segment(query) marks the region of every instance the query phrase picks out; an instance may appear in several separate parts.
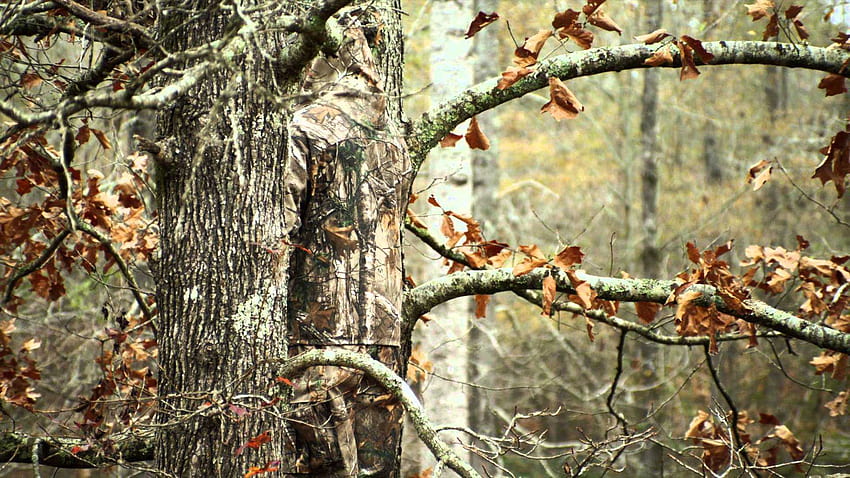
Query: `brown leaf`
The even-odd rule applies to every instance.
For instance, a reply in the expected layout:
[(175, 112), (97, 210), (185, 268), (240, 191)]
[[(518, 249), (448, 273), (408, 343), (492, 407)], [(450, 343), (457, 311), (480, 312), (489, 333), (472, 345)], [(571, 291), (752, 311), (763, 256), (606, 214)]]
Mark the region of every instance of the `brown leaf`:
[(466, 40), (470, 38), (487, 26), (498, 20), (499, 16), (496, 12), (490, 13), (488, 14), (480, 10), (471, 23), (465, 35)]
[(476, 117), (472, 117), (468, 128), (465, 137), (467, 143), (471, 149), (489, 150), (490, 144), (489, 140), (483, 132), (481, 131)]
[(588, 22), (593, 25), (604, 30), (609, 31), (616, 31), (620, 36), (623, 31), (621, 27), (615, 22), (602, 10), (598, 10), (594, 13), (588, 17)]
[(644, 61), (644, 64), (651, 66), (660, 66), (666, 64), (673, 63), (674, 59), (668, 45), (655, 51), (651, 56)]
[(441, 206), (433, 195), (430, 195), (427, 200), (427, 202), (431, 205), (442, 209), (442, 206)]
[(584, 255), (579, 246), (567, 246), (554, 257), (553, 264), (565, 271), (570, 269), (572, 265), (581, 263), (583, 259)]
[(568, 9), (563, 12), (556, 13), (556, 14), (552, 22), (553, 29), (570, 28), (576, 25), (580, 12), (570, 9)]
[(453, 222), (450, 216), (445, 213), (442, 218), (440, 230), (443, 235), (447, 238), (452, 238), (457, 235), (456, 231), (455, 231)]
[(26, 73), (21, 76), (20, 86), (27, 89), (31, 89), (36, 87), (40, 85), (43, 81), (39, 75), (35, 73)]
[(774, 7), (773, 1), (769, 0), (756, 0), (755, 4), (746, 4), (745, 6), (748, 10), (746, 14), (752, 17), (752, 21), (756, 21), (766, 16), (770, 15), (769, 10)]
[(475, 318), (482, 318), (486, 317), (486, 311), (487, 305), (491, 297), (490, 295), (484, 295), (478, 294), (474, 296), (476, 306), (475, 311)]
[(784, 13), (786, 19), (794, 19), (802, 12), (803, 6), (796, 5), (792, 5), (786, 9)]
[(778, 36), (779, 32), (779, 19), (777, 14), (772, 14), (763, 34), (763, 40), (766, 41), (770, 39)]
[(75, 138), (80, 145), (87, 143), (89, 141), (90, 137), (91, 130), (88, 126), (84, 124), (78, 131)]
[(92, 128), (91, 131), (94, 134), (98, 141), (104, 149), (111, 149), (111, 143), (104, 132), (100, 130)]
[(793, 24), (797, 33), (801, 40), (806, 40), (810, 35), (800, 19), (793, 19)]
[(532, 73), (535, 70), (525, 67), (509, 67), (507, 70), (501, 73), (502, 77), (497, 84), (497, 89), (503, 90), (511, 86), (524, 77)]
[(701, 41), (693, 38), (687, 35), (682, 35), (681, 40), (691, 47), (703, 63), (707, 63), (714, 59), (714, 55), (708, 52), (703, 46)]
[(526, 274), (537, 268), (547, 264), (548, 260), (542, 259), (526, 258), (512, 268), (512, 274), (518, 277)]
[(550, 275), (544, 278), (542, 285), (542, 310), (541, 315), (550, 316), (551, 314), (551, 307), (555, 297), (556, 291), (556, 280)]
[(781, 440), (785, 446), (786, 450), (794, 460), (801, 460), (805, 454), (799, 442), (791, 431), (785, 425), (780, 425), (775, 427), (773, 434)]
[(593, 302), (597, 294), (587, 282), (580, 279), (577, 275), (576, 271), (570, 270), (565, 272), (570, 280), (572, 286), (576, 292), (575, 294), (570, 296), (571, 300), (575, 301), (585, 309), (591, 309), (593, 306)]
[(518, 249), (522, 253), (531, 258), (539, 260), (546, 260), (545, 256), (540, 249), (535, 243), (530, 245), (520, 245)]
[(587, 0), (585, 5), (583, 6), (582, 11), (588, 17), (594, 14), (594, 12), (607, 0)]
[(635, 36), (634, 39), (647, 45), (656, 43), (662, 41), (663, 39), (672, 35), (668, 33), (666, 29), (658, 29), (650, 33), (643, 35)]
[(771, 425), (775, 426), (780, 424), (780, 423), (777, 417), (771, 414), (763, 413), (759, 412), (759, 419), (758, 423), (762, 424)]
[(820, 179), (823, 185), (830, 181), (834, 182), (839, 198), (842, 197), (845, 191), (845, 176), (850, 173), (850, 134), (846, 131), (839, 131), (832, 139), (829, 146), (820, 150), (821, 153), (827, 155), (816, 169), (812, 177)]
[(753, 190), (756, 191), (759, 189), (770, 179), (772, 171), (772, 166), (770, 161), (762, 159), (757, 163), (749, 168), (746, 183), (753, 183)]
[(700, 74), (694, 62), (692, 48), (683, 42), (679, 41), (677, 44), (681, 55), (682, 67), (680, 71), (680, 81), (691, 79), (696, 79)]
[(850, 398), (850, 393), (846, 390), (839, 393), (837, 397), (831, 401), (826, 403), (824, 406), (830, 410), (830, 416), (832, 417), (845, 415), (846, 413), (848, 402), (848, 398)]
[(531, 37), (526, 38), (525, 42), (515, 50), (514, 55), (513, 63), (520, 67), (525, 67), (530, 66), (536, 63), (540, 52), (545, 43), (552, 34), (552, 30), (541, 30), (536, 34)]
[(822, 78), (818, 85), (818, 89), (825, 89), (825, 96), (832, 96), (848, 92), (845, 83), (846, 78), (841, 75), (830, 73), (826, 77)]
[(663, 306), (660, 304), (649, 302), (636, 302), (635, 305), (636, 312), (639, 318), (643, 323), (648, 324), (654, 321), (655, 318)]
[(541, 108), (541, 112), (549, 112), (556, 120), (567, 119), (572, 119), (578, 116), (579, 113), (584, 110), (584, 107), (573, 94), (564, 84), (561, 80), (555, 77), (549, 77), (550, 95), (550, 100)]
[(558, 29), (559, 39), (569, 38), (571, 39), (577, 44), (584, 49), (590, 49), (594, 40), (594, 36), (592, 32), (577, 25), (567, 28)]
[(450, 132), (449, 131), (444, 138), (440, 140), (440, 146), (443, 148), (451, 147), (455, 147), (457, 143), (463, 136)]

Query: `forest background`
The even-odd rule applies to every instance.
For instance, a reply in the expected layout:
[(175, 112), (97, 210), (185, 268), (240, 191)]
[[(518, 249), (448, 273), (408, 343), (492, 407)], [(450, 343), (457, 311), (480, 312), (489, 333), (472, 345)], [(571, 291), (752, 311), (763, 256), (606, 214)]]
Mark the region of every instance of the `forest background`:
[[(486, 238), (513, 245), (535, 244), (549, 256), (568, 246), (581, 246), (583, 269), (592, 274), (667, 278), (693, 267), (685, 243), (692, 242), (701, 251), (735, 241), (725, 258), (734, 267), (749, 260), (745, 247), (754, 244), (796, 251), (805, 240), (808, 257), (845, 256), (850, 248), (848, 199), (811, 176), (823, 155), (818, 153), (845, 124), (850, 103), (846, 94), (828, 97), (817, 86), (824, 73), (755, 66), (702, 68), (699, 78), (681, 81), (677, 69), (654, 72), (658, 80), (655, 148), (645, 151), (645, 71), (628, 71), (572, 80), (568, 86), (585, 107), (575, 120), (556, 121), (539, 110), (549, 99), (546, 93), (529, 94), (478, 118), (493, 147), (418, 181), (416, 215), (435, 222), (431, 234), (441, 242), (442, 209), (467, 200), (472, 210), (455, 210), (482, 221)], [(522, 476), (563, 476), (564, 451), (588, 441), (587, 431), (611, 430), (620, 425), (617, 414), (638, 431), (655, 433), (654, 439), (626, 449), (611, 466), (628, 466), (637, 474), (666, 470), (666, 476), (689, 476), (704, 449), (685, 436), (702, 410), (721, 420), (730, 408), (713, 378), (703, 346), (658, 346), (631, 334), (624, 343), (619, 332), (597, 323), (590, 332), (584, 318), (563, 312), (541, 316), (539, 308), (500, 296), (489, 304), (484, 318), (475, 318), (475, 303), (459, 305), (464, 314), (435, 310), (419, 333), (408, 377), (437, 421), (497, 435), (507, 429), (533, 438), (530, 447), (477, 463), (497, 475), (502, 467)], [(38, 321), (17, 320), (15, 334), (52, 344), (47, 352), (33, 342), (22, 345), (39, 363), (38, 408), (70, 413), (108, 371), (100, 360), (117, 339), (115, 323), (140, 313), (136, 304), (126, 296), (118, 270), (94, 268), (65, 282), (61, 298), (54, 297), (47, 277), (37, 275), (16, 292), (22, 297), (15, 317), (39, 317)], [(815, 347), (767, 338), (751, 349), (745, 341), (723, 342), (712, 360), (740, 411), (773, 418), (793, 432), (809, 460), (830, 465), (829, 472), (850, 472), (850, 439), (847, 415), (832, 416), (826, 407), (844, 388), (846, 377), (815, 373), (809, 361), (819, 353)], [(743, 1), (633, 1), (606, 3), (606, 10), (623, 32), (598, 31), (594, 47), (634, 43), (634, 36), (648, 33), (647, 8), (661, 8), (660, 27), (706, 41), (721, 39), (761, 39), (766, 21), (754, 23)], [(570, 5), (564, 2), (455, 2), (464, 8), (454, 24), (439, 25), (462, 35), (479, 10), (498, 12), (500, 19), (466, 42), (477, 42), (467, 65), (495, 77), (510, 64), (516, 47)], [(106, 191), (145, 181), (145, 167), (130, 137), (145, 130), (145, 116), (123, 115), (93, 121), (83, 162)], [(440, 37), (433, 36), (435, 2), (404, 2), (406, 35), (405, 106), (410, 118), (432, 107), (434, 85), (447, 80), (434, 75), (430, 55)], [(812, 44), (825, 45), (848, 26), (844, 8), (834, 2), (809, 1), (801, 14)], [(70, 414), (54, 421), (5, 409), (13, 428), (32, 422), (52, 430), (75, 427)], [(448, 268), (437, 255), (408, 233), (406, 258)], [(790, 277), (783, 294), (766, 298), (771, 305), (793, 311), (799, 308), (798, 279)], [(460, 391), (467, 403), (461, 422), (447, 411), (443, 386)], [(413, 449), (405, 473), (426, 477), (433, 464)], [(663, 309), (652, 329), (673, 333), (674, 310)], [(771, 162), (751, 175), (773, 171), (757, 189), (747, 179), (751, 168), (762, 160)], [(5, 199), (20, 191), (19, 176), (6, 174), (1, 188)], [(540, 54), (541, 60), (579, 47), (552, 41)], [(142, 339), (132, 351), (135, 366), (152, 358)], [(648, 177), (657, 177), (657, 195), (650, 206), (643, 191)], [(143, 260), (138, 262), (141, 288), (152, 288)], [(431, 276), (424, 265), (410, 267), (413, 281)], [(796, 31), (781, 30), (779, 40), (803, 43)], [(27, 85), (8, 80), (5, 87), (44, 88), (32, 77)], [(775, 423), (766, 418), (758, 432), (769, 437)], [(623, 306), (619, 315), (639, 321), (631, 306)], [(9, 466), (7, 476), (30, 476)], [(462, 333), (444, 331), (451, 321)], [(646, 154), (658, 169), (648, 172)], [(426, 203), (431, 194), (443, 208)], [(136, 369), (142, 383), (149, 370)], [(102, 322), (76, 319), (99, 316)], [(793, 452), (780, 459), (794, 461)], [(463, 354), (449, 348), (460, 344)], [(454, 150), (469, 148), (461, 141)]]

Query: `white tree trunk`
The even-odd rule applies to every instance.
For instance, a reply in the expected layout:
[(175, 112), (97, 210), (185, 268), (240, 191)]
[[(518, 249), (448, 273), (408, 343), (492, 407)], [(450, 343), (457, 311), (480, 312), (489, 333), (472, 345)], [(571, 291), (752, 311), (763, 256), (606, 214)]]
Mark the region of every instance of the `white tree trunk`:
[[(468, 402), (469, 387), (462, 385), (468, 382), (469, 299), (451, 301), (433, 310), (429, 315), (433, 320), (425, 325), (420, 325), (414, 336), (415, 341), (434, 367), (420, 387), (423, 404), (436, 426), (469, 426)], [(428, 92), (433, 106), (459, 92), (461, 85), (473, 84), (473, 59), (471, 55), (472, 39), (463, 39), (469, 23), (474, 16), (472, 0), (455, 1), (437, 1), (432, 4), (430, 17), (431, 55), (431, 86)], [(426, 193), (434, 196), (446, 210), (469, 215), (472, 205), (471, 152), (462, 140), (455, 148), (438, 148), (431, 151), (428, 161), (428, 177), (434, 182)], [(434, 459), (424, 447), (417, 446), (415, 452), (409, 455), (410, 469), (426, 469), (434, 465)], [(426, 259), (417, 276), (432, 277), (445, 273), (446, 266), (441, 262)], [(432, 231), (439, 231), (442, 218), (436, 208), (430, 208), (427, 223)], [(450, 431), (439, 434), (443, 440), (454, 445), (469, 438)], [(469, 455), (459, 445), (454, 450), (466, 459)], [(456, 222), (455, 226), (461, 231), (464, 226)], [(465, 124), (457, 132), (465, 131)], [(447, 472), (444, 476), (456, 476)]]

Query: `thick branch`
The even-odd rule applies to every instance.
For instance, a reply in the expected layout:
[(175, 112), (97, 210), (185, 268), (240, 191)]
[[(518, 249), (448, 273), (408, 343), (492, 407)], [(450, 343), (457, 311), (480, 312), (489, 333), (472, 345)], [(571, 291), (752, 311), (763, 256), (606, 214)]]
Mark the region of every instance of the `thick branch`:
[(360, 370), (381, 384), (389, 392), (401, 402), (420, 438), (434, 455), (438, 461), (444, 463), (461, 476), (468, 478), (479, 478), (478, 473), (474, 471), (470, 465), (458, 457), (439, 437), (425, 414), (421, 404), (415, 394), (404, 380), (383, 364), (366, 355), (349, 351), (336, 349), (310, 350), (284, 361), (281, 373), (285, 376), (292, 377), (308, 367), (326, 365), (349, 367)]
[[(36, 457), (38, 464), (62, 468), (94, 468), (108, 466), (123, 462), (139, 462), (153, 459), (153, 433), (150, 432), (112, 437), (116, 452), (107, 456), (96, 446), (86, 447), (91, 444), (84, 439), (49, 437), (35, 437), (18, 433), (11, 432), (0, 434), (0, 462), (32, 463)], [(70, 451), (75, 447), (84, 447), (75, 454)]]
[[(460, 123), (476, 115), (548, 85), (548, 78), (554, 76), (563, 80), (625, 70), (647, 68), (644, 62), (659, 46), (642, 44), (590, 49), (558, 56), (540, 63), (536, 71), (505, 90), (496, 89), (498, 78), (488, 80), (470, 88), (422, 115), (414, 124), (407, 141), (411, 148), (411, 156), (417, 167), (421, 164), (428, 152), (449, 132)], [(705, 49), (714, 55), (711, 65), (739, 64), (758, 64), (810, 69), (850, 76), (850, 71), (844, 67), (850, 55), (844, 50), (772, 42), (735, 41), (703, 42)], [(674, 63), (663, 66), (675, 68), (682, 67), (677, 54)]]
[[(562, 292), (575, 293), (566, 274), (561, 271), (541, 268), (519, 277), (513, 275), (510, 269), (460, 272), (432, 280), (409, 291), (405, 295), (404, 312), (406, 317), (419, 317), (440, 303), (463, 296), (542, 288), (542, 280), (550, 274), (556, 279), (557, 289)], [(850, 335), (822, 325), (806, 321), (786, 312), (774, 308), (760, 301), (749, 299), (743, 302), (744, 310), (740, 311), (729, 307), (717, 293), (714, 287), (706, 285), (695, 285), (688, 289), (698, 291), (703, 295), (693, 303), (704, 306), (714, 305), (719, 311), (768, 328), (824, 348), (844, 353), (850, 353)], [(589, 284), (597, 292), (599, 299), (629, 302), (646, 302), (665, 303), (671, 293), (679, 284), (674, 281), (664, 281), (648, 279), (625, 279), (600, 277), (578, 272), (578, 277)]]
[[(604, 310), (585, 310), (578, 304), (572, 302), (557, 300), (552, 305), (552, 309), (585, 316), (591, 319), (619, 329), (623, 332), (632, 332), (645, 338), (652, 342), (664, 345), (677, 345), (686, 346), (703, 345), (710, 343), (710, 338), (705, 336), (689, 336), (667, 335), (659, 333), (652, 328), (615, 316), (609, 316)], [(490, 266), (482, 267), (477, 267), (468, 261), (465, 256), (444, 246), (426, 230), (413, 225), (410, 221), (405, 221), (405, 228), (432, 249), (446, 259), (460, 263), (473, 270), (493, 270)], [(539, 291), (527, 290), (512, 290), (517, 296), (542, 308), (542, 299)], [(739, 334), (721, 334), (714, 339), (719, 342), (749, 339), (749, 336), (743, 336)], [(403, 318), (405, 331), (409, 335), (419, 319), (419, 316), (405, 316)], [(773, 332), (758, 332), (756, 337), (775, 337), (780, 334)]]

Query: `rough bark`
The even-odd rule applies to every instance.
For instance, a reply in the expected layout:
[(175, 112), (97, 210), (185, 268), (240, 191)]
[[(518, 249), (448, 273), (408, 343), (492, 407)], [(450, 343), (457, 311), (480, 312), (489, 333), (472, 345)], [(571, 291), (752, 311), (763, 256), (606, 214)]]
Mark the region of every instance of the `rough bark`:
[[(278, 376), (276, 361), (309, 348), (338, 347), (364, 351), (398, 371), (400, 367), (401, 260), (399, 227), (408, 192), (406, 149), (387, 118), (384, 83), (360, 29), (349, 25), (336, 59), (314, 62), (304, 93), (310, 99), (292, 114), (268, 95), (272, 84), (277, 98), (296, 97), (302, 74), (296, 67), (314, 54), (319, 45), (291, 42), (289, 37), (258, 31), (249, 36), (253, 44), (229, 60), (228, 68), (202, 81), (195, 92), (159, 115), (161, 133), (172, 155), (158, 167), (162, 225), (161, 261), (157, 264), (162, 405), (157, 443), (157, 467), (179, 476), (241, 476), (251, 467), (277, 462), (283, 472), (325, 476), (346, 476), (362, 473), (391, 476), (398, 471), (397, 445), (402, 408), (364, 376), (328, 366), (309, 370), (301, 377), (292, 377), (294, 392), (274, 378)], [(200, 6), (191, 22), (181, 13), (165, 19), (166, 48), (175, 51), (223, 36), (233, 19), (212, 4)], [(242, 447), (246, 440), (269, 431), (272, 439), (258, 448)], [(312, 12), (315, 16), (334, 12), (330, 1)], [(295, 4), (286, 7), (290, 13), (307, 15)], [(250, 411), (242, 417), (233, 406)]]
[[(158, 165), (157, 192), (160, 203), (161, 237), (161, 258), (156, 265), (161, 396), (156, 443), (156, 467), (176, 476), (239, 476), (249, 469), (293, 454), (285, 448), (287, 434), (279, 427), (282, 404), (268, 405), (276, 393), (272, 388), (277, 366), (270, 360), (287, 355), (287, 282), (288, 254), (268, 252), (280, 247), (292, 227), (284, 210), (287, 114), (250, 82), (277, 84), (281, 94), (296, 92), (298, 77), (274, 77), (275, 66), (259, 55), (244, 54), (234, 58), (230, 68), (217, 72), (201, 82), (191, 96), (181, 98), (159, 114), (159, 132), (171, 154)], [(214, 2), (197, 2), (197, 11), (184, 15), (174, 12), (163, 17), (165, 47), (171, 51), (178, 51), (223, 37), (231, 17)], [(273, 429), (273, 440), (261, 448), (235, 452), (247, 439)], [(281, 55), (282, 41), (272, 35), (260, 34), (254, 38), (272, 57)], [(228, 410), (231, 404), (255, 411), (242, 420)]]

